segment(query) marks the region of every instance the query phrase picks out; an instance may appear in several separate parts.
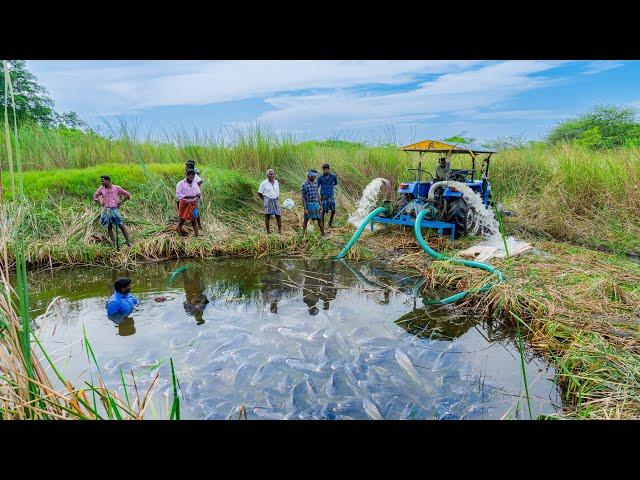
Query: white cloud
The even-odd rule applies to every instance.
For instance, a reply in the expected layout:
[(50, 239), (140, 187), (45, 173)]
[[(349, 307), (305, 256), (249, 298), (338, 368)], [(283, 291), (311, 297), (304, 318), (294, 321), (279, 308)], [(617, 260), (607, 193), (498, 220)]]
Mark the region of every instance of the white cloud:
[[(548, 110), (506, 110), (507, 101), (524, 92), (550, 86), (562, 80), (549, 72), (567, 62), (542, 61), (92, 61), (31, 61), (28, 66), (50, 92), (60, 110), (73, 110), (86, 117), (139, 113), (159, 107), (183, 105), (204, 105), (253, 99), (270, 108), (257, 119), (280, 131), (319, 133), (348, 129), (391, 126), (424, 128), (428, 121), (447, 116), (446, 123), (435, 121), (438, 129), (457, 130), (457, 120), (464, 122), (465, 128), (476, 132), (476, 124), (508, 124), (510, 120), (550, 120), (558, 114)], [(240, 119), (256, 119), (259, 109), (252, 105)], [(594, 64), (611, 62), (590, 62), (590, 68), (595, 69)]]
[(595, 61), (588, 64), (587, 69), (583, 73), (587, 75), (591, 75), (600, 73), (609, 70), (621, 67), (624, 65), (623, 63), (609, 60), (603, 61)]
[(412, 90), (398, 93), (359, 95), (351, 92), (339, 91), (318, 95), (282, 95), (265, 99), (274, 109), (263, 114), (260, 118), (281, 126), (297, 126), (321, 122), (338, 122), (346, 124), (352, 124), (374, 118), (389, 122), (404, 119), (412, 115), (419, 116), (450, 113), (489, 107), (503, 100), (525, 91), (550, 85), (558, 80), (536, 75), (557, 67), (559, 62), (527, 61), (508, 61), (499, 63), (486, 65), (476, 69), (444, 74), (431, 81), (425, 82)]
[(217, 61), (73, 62), (30, 62), (30, 66), (35, 72), (61, 108), (94, 114), (109, 111), (127, 112), (138, 109), (175, 105), (201, 105), (262, 97), (283, 92), (316, 89), (339, 89), (367, 85), (402, 85), (413, 81), (421, 75), (454, 72), (475, 65), (478, 61), (304, 61)]

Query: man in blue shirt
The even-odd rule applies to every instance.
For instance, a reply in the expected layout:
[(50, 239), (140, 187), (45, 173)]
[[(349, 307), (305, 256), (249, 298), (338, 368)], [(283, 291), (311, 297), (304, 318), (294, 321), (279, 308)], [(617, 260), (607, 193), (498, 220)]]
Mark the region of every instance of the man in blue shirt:
[(117, 279), (114, 284), (115, 293), (107, 300), (107, 313), (110, 319), (115, 320), (121, 319), (127, 316), (132, 312), (134, 308), (139, 302), (134, 296), (130, 294), (131, 288), (131, 278), (123, 277)]
[(320, 188), (320, 200), (322, 207), (322, 223), (324, 226), (324, 217), (326, 212), (330, 211), (331, 213), (328, 227), (333, 227), (332, 223), (334, 218), (335, 212), (334, 187), (338, 183), (336, 174), (330, 173), (330, 168), (328, 163), (326, 163), (322, 166), (323, 174), (318, 177), (318, 184)]
[(301, 186), (301, 193), (302, 203), (304, 210), (303, 237), (306, 235), (307, 226), (309, 219), (317, 220), (323, 238), (325, 235), (321, 217), (322, 211), (319, 201), (318, 185), (314, 182), (317, 175), (317, 171), (311, 169), (307, 174), (307, 179)]

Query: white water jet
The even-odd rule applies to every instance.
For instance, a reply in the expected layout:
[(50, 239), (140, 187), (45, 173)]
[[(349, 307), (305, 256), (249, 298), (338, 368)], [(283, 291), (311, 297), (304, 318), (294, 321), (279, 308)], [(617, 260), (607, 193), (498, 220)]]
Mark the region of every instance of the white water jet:
[(383, 178), (376, 178), (367, 185), (358, 203), (356, 211), (349, 216), (348, 221), (354, 226), (359, 227), (366, 217), (373, 209), (377, 205), (380, 192), (383, 186)]
[(433, 198), (436, 186), (441, 186), (454, 187), (463, 193), (463, 198), (469, 206), (474, 212), (474, 217), (472, 221), (475, 231), (476, 227), (482, 234), (485, 239), (476, 245), (487, 246), (497, 248), (495, 256), (500, 257), (505, 255), (505, 241), (509, 252), (515, 251), (527, 244), (512, 237), (508, 237), (504, 241), (500, 232), (499, 225), (492, 208), (488, 208), (483, 204), (481, 196), (464, 183), (453, 181), (438, 182), (431, 186), (428, 194), (429, 198)]

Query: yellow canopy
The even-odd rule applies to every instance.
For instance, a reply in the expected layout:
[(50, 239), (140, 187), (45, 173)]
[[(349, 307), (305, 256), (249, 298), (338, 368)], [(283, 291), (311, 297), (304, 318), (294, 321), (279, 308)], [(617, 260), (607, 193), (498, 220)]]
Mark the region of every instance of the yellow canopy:
[(474, 145), (463, 143), (459, 143), (445, 142), (437, 140), (425, 140), (413, 144), (402, 147), (401, 150), (408, 151), (442, 153), (469, 153), (475, 155), (475, 154), (490, 153), (495, 153), (497, 151)]

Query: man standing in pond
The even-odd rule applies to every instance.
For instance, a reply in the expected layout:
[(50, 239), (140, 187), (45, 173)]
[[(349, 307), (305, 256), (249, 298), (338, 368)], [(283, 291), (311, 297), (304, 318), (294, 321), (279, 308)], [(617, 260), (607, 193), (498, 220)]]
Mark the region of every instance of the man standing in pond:
[[(93, 195), (93, 201), (102, 206), (103, 210), (100, 219), (102, 226), (108, 229), (108, 234), (113, 244), (116, 244), (116, 238), (114, 234), (113, 227), (115, 225), (120, 228), (125, 238), (127, 245), (131, 246), (130, 238), (119, 211), (119, 206), (131, 198), (131, 194), (119, 186), (112, 184), (110, 176), (104, 174), (101, 178), (102, 184)], [(122, 195), (122, 200), (119, 199)]]
[(337, 176), (330, 172), (330, 167), (328, 163), (326, 163), (322, 166), (323, 174), (318, 177), (318, 184), (320, 188), (320, 202), (322, 206), (322, 224), (324, 225), (325, 212), (326, 214), (329, 210), (331, 213), (328, 226), (329, 228), (333, 227), (332, 223), (334, 218), (335, 211), (334, 186), (338, 184)]
[(179, 221), (177, 227), (177, 232), (183, 236), (187, 234), (181, 229), (185, 221), (190, 221), (193, 227), (195, 236), (198, 237), (197, 210), (198, 203), (201, 195), (199, 186), (195, 181), (195, 171), (189, 168), (186, 173), (186, 178), (178, 182), (176, 189), (176, 198), (178, 202)]
[(115, 291), (107, 301), (107, 315), (113, 320), (118, 320), (128, 316), (139, 302), (131, 293), (131, 279), (127, 277), (121, 277), (116, 280), (114, 284), (114, 289)]
[(281, 211), (278, 203), (279, 195), (279, 184), (275, 177), (275, 171), (272, 169), (267, 169), (267, 179), (261, 182), (258, 190), (258, 194), (263, 201), (265, 220), (265, 225), (266, 233), (270, 234), (270, 219), (271, 215), (275, 216), (279, 235), (281, 232)]
[(317, 220), (322, 235), (324, 238), (325, 234), (321, 219), (322, 209), (319, 203), (319, 198), (318, 187), (315, 181), (317, 174), (317, 170), (310, 170), (307, 174), (307, 179), (301, 186), (301, 195), (304, 212), (303, 235), (304, 237), (306, 235), (308, 220)]

